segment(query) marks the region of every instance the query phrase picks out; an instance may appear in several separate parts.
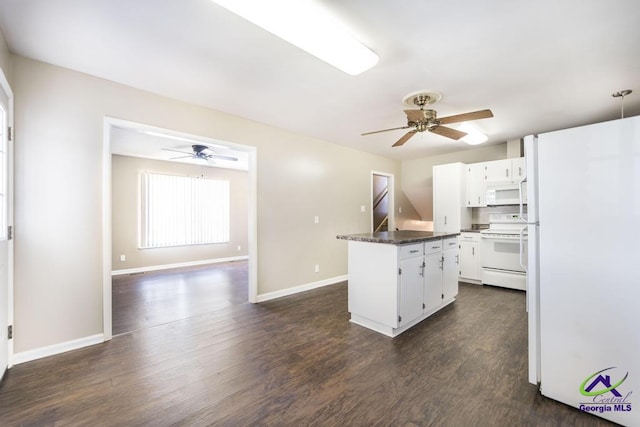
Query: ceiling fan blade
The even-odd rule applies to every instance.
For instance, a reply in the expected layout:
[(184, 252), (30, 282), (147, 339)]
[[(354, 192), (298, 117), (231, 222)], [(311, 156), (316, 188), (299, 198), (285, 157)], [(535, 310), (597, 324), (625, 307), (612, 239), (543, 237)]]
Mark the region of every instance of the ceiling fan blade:
[(188, 152), (172, 149), (162, 148), (162, 150), (167, 151), (175, 152), (191, 156), (194, 153)]
[(371, 132), (363, 133), (360, 135), (363, 136), (379, 133), (395, 130), (404, 129), (410, 128), (412, 126), (401, 126), (403, 127), (399, 127), (381, 130)]
[[(170, 160), (180, 159), (189, 158), (193, 158), (193, 155), (187, 155), (183, 156), (175, 157), (170, 158)], [(173, 151), (175, 151), (174, 149)]]
[(429, 131), (452, 139), (457, 140), (467, 135), (467, 133), (452, 128), (441, 126), (435, 126), (428, 129)]
[(424, 110), (418, 110), (414, 109), (412, 110), (404, 110), (405, 114), (406, 114), (409, 121), (416, 122), (424, 121), (426, 117), (425, 114)]
[(413, 130), (408, 132), (395, 143), (391, 146), (394, 147), (401, 146), (408, 141), (411, 137), (417, 133), (417, 130)]
[(441, 124), (448, 124), (481, 119), (493, 117), (493, 113), (489, 109), (466, 113), (450, 116), (439, 118), (438, 121)]

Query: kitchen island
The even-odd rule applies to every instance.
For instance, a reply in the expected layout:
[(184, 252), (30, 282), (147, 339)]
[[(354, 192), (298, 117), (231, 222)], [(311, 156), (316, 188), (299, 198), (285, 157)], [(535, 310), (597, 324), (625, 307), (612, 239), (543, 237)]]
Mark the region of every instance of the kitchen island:
[(350, 321), (391, 337), (396, 336), (453, 302), (458, 292), (458, 250), (457, 233), (445, 232), (401, 231), (340, 235), (336, 238), (348, 241), (348, 308), (351, 316)]

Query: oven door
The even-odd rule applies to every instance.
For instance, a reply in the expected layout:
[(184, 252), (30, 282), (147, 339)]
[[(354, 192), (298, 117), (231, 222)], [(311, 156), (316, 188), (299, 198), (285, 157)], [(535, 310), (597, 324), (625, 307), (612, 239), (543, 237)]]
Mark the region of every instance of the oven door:
[[(524, 244), (525, 253), (521, 255), (520, 251), (521, 245), (521, 236), (518, 234), (513, 234), (481, 232), (481, 266), (484, 268), (520, 272), (524, 273), (525, 269), (521, 263), (521, 256), (526, 259), (526, 249), (527, 245)], [(525, 234), (522, 238), (525, 242), (527, 238)]]

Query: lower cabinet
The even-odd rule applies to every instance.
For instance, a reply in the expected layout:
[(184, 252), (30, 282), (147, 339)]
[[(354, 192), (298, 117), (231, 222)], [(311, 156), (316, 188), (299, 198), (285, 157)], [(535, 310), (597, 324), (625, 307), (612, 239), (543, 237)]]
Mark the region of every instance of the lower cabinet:
[(352, 322), (392, 337), (397, 335), (454, 301), (458, 291), (458, 245), (455, 237), (405, 245), (395, 245), (354, 241), (349, 241), (349, 308)]
[(425, 242), (425, 270), (424, 295), (425, 311), (432, 311), (443, 303), (443, 288), (442, 290), (443, 277), (442, 240), (435, 242)]
[(400, 260), (399, 289), (399, 305), (398, 309), (399, 319), (398, 325), (403, 326), (423, 313), (423, 292), (424, 270), (424, 260), (421, 249), (420, 255)]
[(443, 297), (443, 301), (452, 300), (458, 293), (459, 260), (458, 242), (456, 237), (452, 238), (446, 239), (443, 240), (443, 250), (442, 254), (443, 260), (443, 276), (442, 281)]
[(459, 266), (459, 278), (461, 281), (473, 283), (482, 284), (481, 279), (481, 265), (480, 260), (479, 243), (480, 233), (474, 232), (464, 232), (460, 234), (459, 243), (459, 255), (460, 259)]

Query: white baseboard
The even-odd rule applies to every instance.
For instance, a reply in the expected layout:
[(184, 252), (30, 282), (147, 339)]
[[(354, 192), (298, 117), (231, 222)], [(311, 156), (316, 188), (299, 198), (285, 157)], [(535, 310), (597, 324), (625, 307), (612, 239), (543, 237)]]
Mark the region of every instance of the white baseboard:
[(257, 298), (257, 302), (263, 302), (274, 299), (283, 297), (314, 289), (325, 286), (331, 285), (345, 281), (348, 279), (348, 275), (343, 275), (335, 277), (294, 287), (281, 290), (258, 295)]
[(15, 365), (54, 355), (89, 346), (102, 343), (104, 342), (104, 334), (97, 334), (95, 335), (89, 336), (73, 340), (52, 345), (14, 354), (12, 360), (12, 364)]
[(130, 274), (141, 273), (151, 271), (155, 271), (174, 268), (195, 266), (235, 261), (248, 260), (248, 256), (239, 256), (233, 257), (212, 259), (177, 263), (160, 265), (136, 268), (119, 270), (112, 270), (112, 276)]

